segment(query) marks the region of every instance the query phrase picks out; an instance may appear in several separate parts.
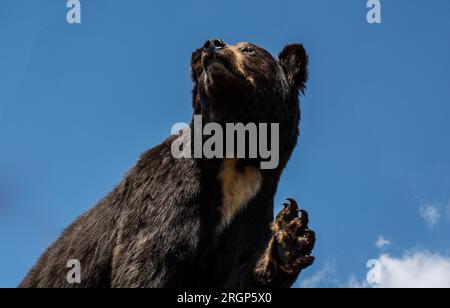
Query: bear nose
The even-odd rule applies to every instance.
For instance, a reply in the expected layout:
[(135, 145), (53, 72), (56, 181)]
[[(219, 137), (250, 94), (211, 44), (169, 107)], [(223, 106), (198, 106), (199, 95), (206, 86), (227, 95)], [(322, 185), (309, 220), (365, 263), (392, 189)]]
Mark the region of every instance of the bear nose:
[(224, 41), (218, 38), (214, 38), (209, 40), (204, 44), (203, 49), (206, 53), (215, 53), (222, 49), (224, 49), (227, 45)]

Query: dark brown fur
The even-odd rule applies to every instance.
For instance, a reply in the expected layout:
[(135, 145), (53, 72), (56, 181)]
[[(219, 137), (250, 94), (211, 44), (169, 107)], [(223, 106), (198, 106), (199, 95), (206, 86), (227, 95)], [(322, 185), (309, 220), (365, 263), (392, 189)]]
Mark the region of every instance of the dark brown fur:
[[(290, 287), (301, 270), (312, 264), (313, 258), (309, 256), (314, 244), (314, 232), (307, 230), (307, 218), (305, 213), (299, 217), (296, 204), (292, 200), (273, 223), (274, 197), (280, 176), (296, 144), (299, 131), (300, 113), (298, 95), (306, 87), (308, 58), (302, 45), (288, 45), (277, 60), (263, 49), (247, 42), (235, 46), (225, 45), (214, 53), (219, 63), (210, 64), (211, 53), (201, 49), (194, 53), (192, 59), (192, 76), (195, 84), (193, 94), (194, 114), (202, 115), (205, 122), (232, 123), (280, 123), (280, 166), (274, 170), (259, 170), (259, 159), (235, 161), (224, 171), (225, 161), (218, 159), (175, 159), (171, 154), (172, 137), (145, 154), (117, 187), (91, 210), (77, 219), (45, 253), (23, 281), (20, 287), (277, 287)], [(228, 224), (221, 226), (225, 196), (233, 186), (224, 187), (226, 180), (241, 176), (252, 185), (261, 176), (257, 192), (244, 204), (238, 204), (239, 211), (230, 211), (231, 218)], [(68, 284), (66, 262), (76, 258), (82, 263), (81, 284)]]

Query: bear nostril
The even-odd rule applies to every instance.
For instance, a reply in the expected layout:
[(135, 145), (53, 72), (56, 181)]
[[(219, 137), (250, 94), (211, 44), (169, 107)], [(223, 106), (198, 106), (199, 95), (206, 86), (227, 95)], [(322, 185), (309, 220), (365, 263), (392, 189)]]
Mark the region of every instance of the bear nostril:
[(216, 52), (226, 47), (226, 43), (222, 40), (217, 38), (214, 38), (209, 40), (204, 44), (204, 48), (203, 46), (205, 52), (212, 53)]
[(221, 48), (225, 47), (226, 44), (220, 39), (215, 39), (214, 38), (213, 43), (216, 48)]

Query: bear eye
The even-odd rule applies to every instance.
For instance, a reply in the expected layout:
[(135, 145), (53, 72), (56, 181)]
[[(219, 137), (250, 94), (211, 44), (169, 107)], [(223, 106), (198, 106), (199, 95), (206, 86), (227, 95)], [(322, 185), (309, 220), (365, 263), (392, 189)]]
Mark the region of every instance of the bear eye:
[(251, 47), (245, 47), (240, 50), (244, 53), (246, 53), (251, 54), (255, 52), (255, 49)]

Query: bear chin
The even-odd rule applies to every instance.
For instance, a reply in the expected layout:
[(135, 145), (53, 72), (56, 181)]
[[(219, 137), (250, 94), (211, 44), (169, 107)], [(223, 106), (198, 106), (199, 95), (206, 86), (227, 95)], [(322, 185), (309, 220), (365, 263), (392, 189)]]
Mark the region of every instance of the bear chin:
[(243, 81), (243, 78), (233, 71), (227, 64), (220, 60), (216, 59), (209, 62), (206, 67), (206, 77), (209, 82), (220, 81), (224, 82), (224, 81), (228, 80), (236, 82), (237, 81)]

